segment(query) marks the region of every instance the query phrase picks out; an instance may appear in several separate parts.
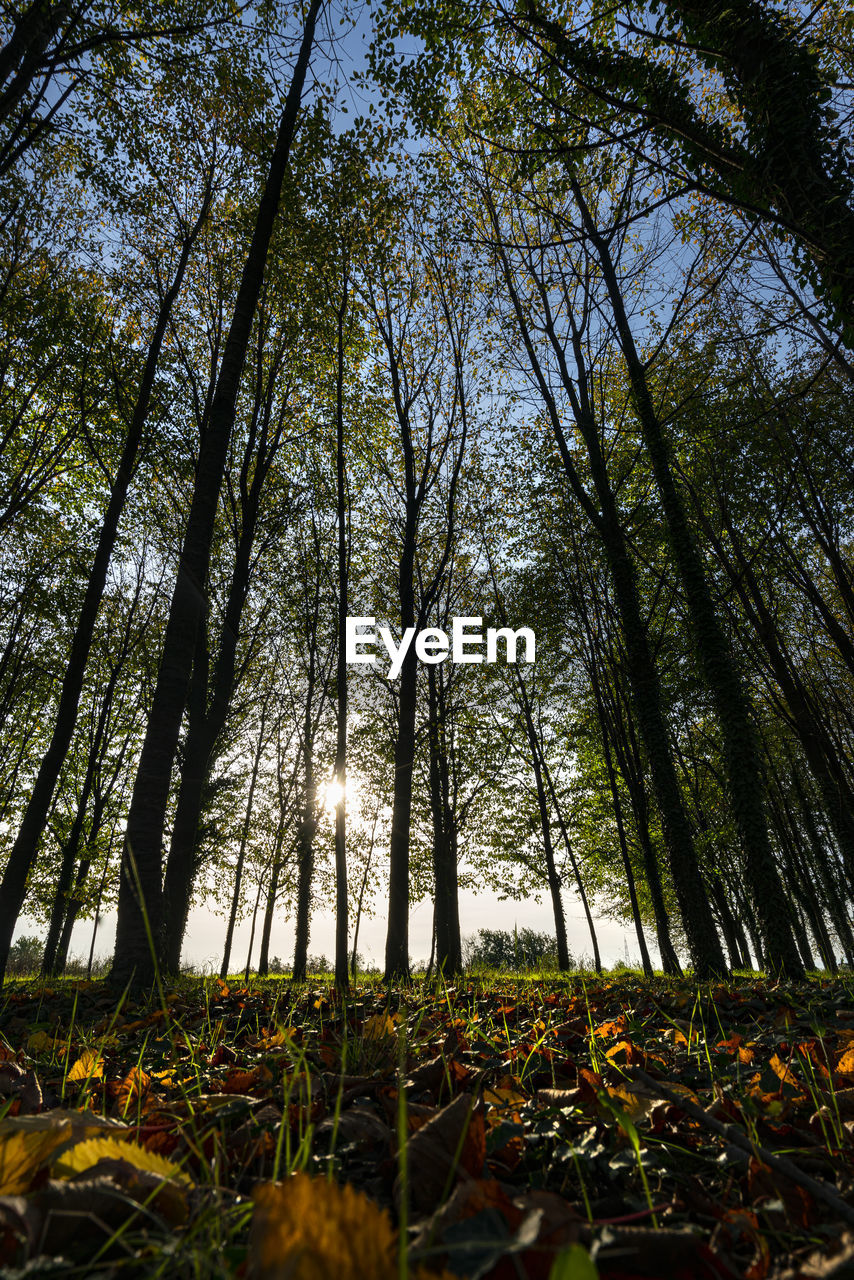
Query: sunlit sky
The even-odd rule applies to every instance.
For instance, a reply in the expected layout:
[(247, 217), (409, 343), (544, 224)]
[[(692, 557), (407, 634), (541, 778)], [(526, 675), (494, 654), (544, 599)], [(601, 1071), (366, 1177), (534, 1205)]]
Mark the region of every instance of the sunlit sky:
[[(462, 890), (459, 897), (462, 935), (474, 934), (480, 928), (531, 928), (554, 933), (553, 917), (549, 903), (500, 901), (494, 893)], [(219, 970), (226, 923), (225, 917), (199, 905), (190, 912), (183, 956), (184, 963), (198, 969)], [(634, 928), (595, 916), (603, 964), (609, 966), (628, 957), (631, 963), (640, 963)], [(360, 931), (359, 950), (367, 962), (382, 967), (385, 941), (385, 917), (380, 899), (375, 917), (363, 917)], [(430, 950), (432, 903), (425, 899), (413, 908), (410, 915), (410, 953), (414, 961), (427, 960)], [(575, 958), (591, 954), (590, 940), (580, 903), (574, 895), (565, 894), (569, 951)], [(334, 911), (318, 909), (313, 913), (309, 953), (332, 958), (334, 951)], [(270, 953), (289, 965), (293, 955), (294, 919), (280, 911), (273, 923)], [(252, 921), (248, 916), (236, 926), (232, 956), (232, 969), (244, 968)], [(116, 922), (115, 911), (102, 916), (96, 942), (95, 956), (108, 957), (112, 952)], [(70, 954), (87, 957), (91, 942), (93, 921), (78, 922), (72, 937)], [(19, 921), (14, 937), (29, 935), (44, 936), (45, 927), (23, 916)], [(654, 936), (646, 935), (654, 965), (659, 959)], [(257, 960), (258, 934), (256, 930), (255, 955)]]

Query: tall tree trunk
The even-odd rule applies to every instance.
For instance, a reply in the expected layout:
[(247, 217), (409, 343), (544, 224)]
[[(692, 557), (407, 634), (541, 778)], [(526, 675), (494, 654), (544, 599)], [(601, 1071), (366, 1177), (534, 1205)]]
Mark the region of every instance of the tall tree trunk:
[(462, 972), (462, 954), (459, 915), (456, 823), (450, 802), (447, 751), (441, 670), (434, 665), (428, 665), (428, 706), (429, 768), (433, 837), (432, 848), (435, 892), (434, 903), (434, 940), (430, 948), (438, 972), (451, 978)]
[(685, 512), (684, 504), (674, 479), (668, 442), (652, 401), (643, 363), (638, 355), (607, 241), (598, 231), (577, 182), (573, 178), (573, 191), (589, 238), (599, 258), (632, 389), (634, 405), (662, 504), (670, 543), (686, 600), (694, 642), (705, 684), (709, 690), (721, 733), (728, 795), (744, 861), (744, 867), (770, 968), (795, 978), (803, 976), (803, 967), (794, 939), (785, 896), (770, 841), (764, 803), (765, 783), (753, 711), (734, 656), (714, 609), (703, 562)]
[(269, 882), (264, 914), (258, 968), (258, 977), (268, 976), (269, 968), (269, 950), (271, 933), (281, 869), (281, 855), (284, 833), (284, 813), (281, 806), (277, 827)]
[[(394, 784), (390, 841), (389, 905), (385, 956), (385, 981), (406, 980), (410, 977), (409, 958), (409, 859), (413, 773), (416, 732), (417, 668), (414, 644), (409, 647), (403, 662), (400, 678), (398, 729), (394, 754)], [(399, 587), (401, 634), (416, 622), (413, 578), (415, 551), (416, 517), (410, 509), (407, 516), (399, 574)]]
[(253, 951), (257, 920), (263, 883), (263, 878), (259, 877), (255, 903), (252, 918), (249, 942), (247, 952), (247, 957), (244, 975), (244, 981), (248, 983), (250, 974), (252, 953)]
[(627, 670), (639, 728), (643, 739), (668, 853), (672, 879), (694, 968), (700, 978), (726, 973), (726, 966), (700, 869), (692, 831), (674, 765), (659, 678), (650, 653), (648, 637), (642, 618), (635, 575), (623, 534), (613, 511), (607, 521), (606, 542), (626, 651)]
[(159, 669), (129, 811), (121, 873), (113, 979), (117, 984), (150, 982), (165, 953), (162, 881), (162, 844), (171, 777), (188, 688), (199, 621), (205, 609), (208, 574), (215, 520), (235, 415), (237, 396), (298, 116), (304, 81), (314, 39), (315, 23), (323, 0), (310, 0), (300, 48), (244, 267), (197, 467), (193, 495), (164, 638)]
[(78, 708), (97, 617), (125, 503), (135, 469), (149, 411), (159, 359), (175, 300), (179, 294), (194, 243), (207, 215), (210, 199), (209, 187), (194, 227), (186, 234), (173, 282), (160, 303), (128, 431), (104, 515), (63, 678), (50, 742), (41, 763), (0, 886), (0, 984), (4, 976), (12, 934), (24, 900), (27, 881), (37, 857), (40, 838), (45, 827), (59, 776), (74, 735)]
[(354, 982), (356, 980), (358, 953), (358, 944), (363, 905), (375, 844), (378, 815), (378, 809), (373, 820), (369, 846), (358, 897), (355, 921), (352, 953), (351, 960), (351, 975)]
[(561, 893), (561, 884), (555, 862), (551, 830), (551, 824), (546, 787), (544, 782), (539, 739), (534, 722), (529, 699), (523, 683), (517, 671), (517, 683), (520, 689), (522, 709), (531, 751), (546, 866), (546, 876), (551, 898), (554, 918), (559, 971), (566, 972), (571, 968), (567, 941), (565, 915)]
[(598, 973), (602, 972), (601, 958), (597, 935), (588, 898), (562, 809), (560, 805), (550, 770), (544, 756), (540, 758), (550, 797), (561, 832), (566, 852), (569, 859), (584, 912), (593, 950), (594, 971)]
[(583, 616), (590, 655), (588, 667), (602, 739), (603, 749), (618, 838), (632, 913), (644, 971), (647, 976), (651, 976), (653, 971), (644, 933), (633, 872), (624, 825), (622, 804), (612, 758), (611, 741), (607, 711), (597, 669), (597, 647), (586, 606), (582, 603)]
[(615, 695), (612, 719), (614, 749), (620, 771), (628, 788), (637, 837), (640, 846), (646, 880), (656, 926), (656, 933), (664, 974), (678, 976), (683, 972), (672, 941), (669, 914), (665, 901), (657, 853), (649, 826), (649, 809), (643, 775), (643, 760), (635, 732), (631, 707), (623, 691), (619, 668), (616, 662), (612, 662)]
[(111, 859), (116, 831), (114, 827), (111, 837), (97, 894), (87, 969), (87, 980), (91, 977), (97, 932), (100, 921), (101, 909), (108, 871)]
[[(165, 943), (164, 967), (167, 973), (177, 975), (180, 971), (181, 952), (192, 894), (195, 872), (195, 854), (199, 815), (203, 804), (205, 784), (210, 772), (211, 736), (205, 731), (213, 726), (207, 711), (210, 680), (209, 617), (206, 610), (199, 621), (186, 710), (187, 728), (174, 818), (164, 877)], [(231, 586), (233, 592), (235, 579), (233, 574)]]
[[(314, 724), (313, 709), (314, 691), (317, 678), (317, 649), (309, 636), (309, 670), (304, 712), (303, 735), (303, 767), (304, 787), (303, 810), (298, 835), (298, 863), (295, 942), (292, 976), (293, 982), (302, 982), (306, 979), (312, 898), (312, 887), (314, 867), (314, 841), (317, 825), (317, 803), (314, 764)], [(315, 627), (318, 595), (315, 593)]]
[(635, 927), (644, 973), (649, 977), (654, 973), (646, 942), (624, 825), (621, 799), (613, 765), (609, 735), (606, 721), (602, 715), (600, 722), (602, 732), (607, 776), (612, 797), (616, 825), (633, 920)]
[(735, 925), (734, 917), (730, 908), (725, 890), (719, 879), (712, 874), (709, 878), (709, 892), (716, 909), (721, 929), (729, 955), (732, 969), (736, 970), (744, 967), (744, 962)]
[(755, 574), (751, 558), (742, 546), (740, 537), (729, 516), (725, 494), (718, 490), (718, 501), (722, 523), (733, 549), (735, 564), (714, 531), (695, 494), (695, 508), (699, 519), (744, 608), (745, 613), (766, 653), (770, 671), (785, 700), (792, 724), (818, 788), (846, 869), (849, 885), (854, 887), (854, 799), (849, 782), (802, 682), (790, 659), (773, 615), (766, 602)]
[(223, 958), (220, 971), (220, 978), (225, 979), (230, 961), (233, 937), (240, 900), (243, 870), (254, 801), (255, 792), (262, 753), (265, 742), (265, 732), (267, 705), (266, 700), (262, 707), (261, 718), (256, 751), (254, 757), (246, 808), (237, 858), (231, 907), (224, 946)]
[(341, 991), (348, 989), (348, 901), (346, 839), (346, 810), (348, 699), (346, 648), (346, 622), (348, 611), (348, 582), (349, 560), (348, 516), (344, 448), (344, 327), (348, 306), (348, 277), (345, 257), (342, 297), (337, 316), (336, 419), (336, 490), (338, 551), (338, 621), (336, 681), (337, 685), (337, 712), (335, 780), (340, 790), (335, 810), (336, 929), (335, 938), (335, 986)]
[(208, 683), (208, 651), (206, 615), (200, 620), (188, 702), (188, 726), (172, 831), (164, 878), (166, 969), (176, 974), (179, 970), (181, 949), (197, 867), (197, 837), (205, 794), (217, 748), (227, 721), (237, 678), (237, 653), (243, 612), (250, 588), (252, 554), (259, 514), (260, 493), (264, 471), (258, 460), (252, 489), (246, 494), (241, 527), (220, 633), (212, 681)]
[(692, 832), (673, 761), (659, 677), (650, 650), (647, 629), (643, 619), (636, 576), (600, 443), (596, 420), (587, 393), (587, 376), (579, 334), (573, 332), (573, 350), (579, 372), (577, 387), (569, 375), (561, 343), (553, 335), (551, 340), (561, 367), (561, 377), (588, 454), (598, 508), (588, 494), (575, 465), (563, 427), (561, 415), (538, 356), (503, 243), (491, 194), (483, 191), (496, 234), (496, 248), (528, 358), (550, 421), (570, 490), (600, 536), (614, 586), (616, 602), (626, 653), (626, 668), (638, 724), (646, 752), (686, 938), (697, 976), (704, 977), (725, 973), (726, 966), (700, 870)]

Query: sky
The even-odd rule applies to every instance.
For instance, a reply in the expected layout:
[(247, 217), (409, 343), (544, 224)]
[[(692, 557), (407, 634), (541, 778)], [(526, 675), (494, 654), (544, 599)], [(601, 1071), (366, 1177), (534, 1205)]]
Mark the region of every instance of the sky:
[[(499, 900), (495, 893), (464, 890), (459, 894), (462, 936), (475, 934), (479, 928), (508, 929), (527, 927), (554, 934), (554, 921), (549, 902)], [(225, 916), (199, 905), (190, 912), (182, 963), (204, 971), (219, 971), (226, 924)], [(619, 962), (641, 964), (634, 928), (594, 914), (603, 965), (610, 967)], [(575, 895), (564, 894), (569, 951), (575, 960), (591, 955), (590, 939), (581, 905)], [(414, 961), (428, 960), (433, 906), (427, 898), (416, 905), (410, 912), (410, 955)], [(381, 907), (373, 918), (363, 917), (360, 930), (359, 951), (367, 962), (382, 967), (385, 941), (385, 918)], [(334, 952), (334, 912), (318, 910), (313, 913), (309, 953), (333, 958)], [(280, 911), (274, 921), (269, 955), (280, 957), (286, 967), (292, 959), (294, 942), (294, 920)], [(97, 933), (95, 955), (103, 959), (111, 957), (116, 925), (115, 911), (103, 915)], [(244, 968), (252, 921), (246, 917), (235, 929), (231, 969), (238, 970)], [(70, 955), (86, 958), (91, 944), (93, 920), (78, 922), (72, 936)], [(45, 927), (24, 916), (18, 922), (14, 938), (27, 935), (43, 937)], [(654, 965), (659, 962), (654, 936), (646, 936)], [(257, 960), (259, 926), (254, 947)]]

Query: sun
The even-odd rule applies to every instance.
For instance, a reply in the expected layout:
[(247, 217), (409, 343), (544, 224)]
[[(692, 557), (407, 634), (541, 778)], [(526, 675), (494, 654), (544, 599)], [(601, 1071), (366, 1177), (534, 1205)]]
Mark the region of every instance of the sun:
[(334, 813), (341, 801), (348, 799), (349, 787), (340, 783), (336, 779), (325, 784), (324, 795), (324, 806), (327, 811)]

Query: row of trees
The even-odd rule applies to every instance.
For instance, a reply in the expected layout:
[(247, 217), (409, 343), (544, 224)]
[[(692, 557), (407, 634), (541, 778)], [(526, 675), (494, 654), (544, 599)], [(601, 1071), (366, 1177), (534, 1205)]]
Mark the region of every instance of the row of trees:
[[(248, 911), (263, 973), (276, 912), (294, 915), (294, 978), (305, 976), (313, 902), (336, 899), (336, 982), (346, 985), (364, 911), (387, 900), (386, 978), (408, 974), (410, 903), (434, 897), (434, 965), (451, 974), (462, 966), (459, 885), (550, 898), (558, 966), (570, 966), (564, 896), (578, 897), (598, 968), (597, 911), (633, 921), (642, 962), (705, 975), (754, 964), (791, 975), (854, 960), (850, 907), (854, 890), (854, 565), (851, 558), (852, 208), (845, 67), (851, 55), (849, 15), (830, 5), (797, 25), (782, 9), (752, 0), (598, 8), (391, 3), (375, 13), (369, 66), (357, 78), (370, 108), (350, 124), (331, 6), (159, 4), (151, 19), (117, 3), (29, 7), (10, 22), (0, 59), (3, 205), (0, 311), (0, 529), (3, 535), (0, 804), (7, 856), (0, 895), (0, 970), (22, 911), (46, 921), (45, 973), (62, 970), (75, 921), (119, 905), (113, 980), (147, 983), (157, 967), (178, 971), (190, 903), (213, 896), (228, 918), (222, 969), (229, 970), (236, 920)], [(536, 664), (419, 664), (411, 646), (395, 680), (383, 666), (347, 668), (346, 616), (372, 616), (395, 631), (449, 626), (455, 615), (538, 632)]]

